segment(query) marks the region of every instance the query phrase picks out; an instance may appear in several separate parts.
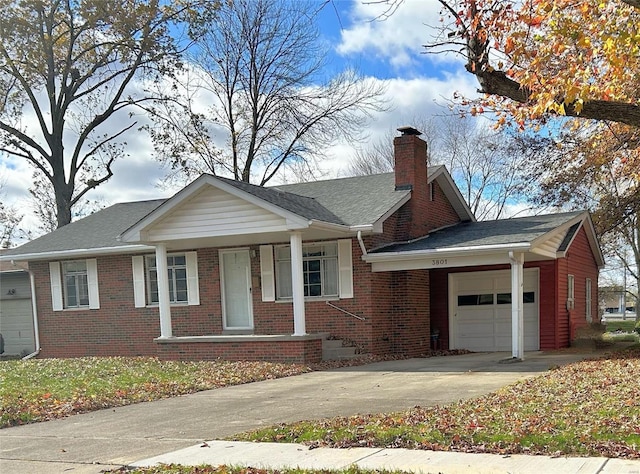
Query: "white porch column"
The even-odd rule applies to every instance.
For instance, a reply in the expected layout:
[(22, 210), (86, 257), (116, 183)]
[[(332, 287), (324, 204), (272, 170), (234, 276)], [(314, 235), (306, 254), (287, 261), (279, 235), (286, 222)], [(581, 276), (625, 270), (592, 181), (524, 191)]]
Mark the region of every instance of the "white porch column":
[(302, 245), (302, 236), (300, 232), (292, 232), (290, 235), (291, 257), (293, 307), (294, 319), (294, 336), (301, 336), (306, 334), (305, 306), (304, 299), (304, 279), (303, 268)]
[(172, 328), (170, 302), (168, 274), (167, 259), (166, 244), (162, 243), (156, 245), (155, 249), (158, 290), (160, 325), (160, 338), (168, 338), (172, 337)]
[(523, 290), (524, 286), (523, 279), (523, 275), (524, 253), (515, 254), (509, 251), (509, 257), (511, 264), (511, 291), (512, 313), (512, 357), (515, 359), (524, 360), (524, 313)]

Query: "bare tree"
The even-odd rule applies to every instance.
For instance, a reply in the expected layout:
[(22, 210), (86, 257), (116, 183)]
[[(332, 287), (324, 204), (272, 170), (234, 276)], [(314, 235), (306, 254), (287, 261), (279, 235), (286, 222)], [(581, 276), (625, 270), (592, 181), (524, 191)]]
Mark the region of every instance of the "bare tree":
[(53, 187), (55, 198), (57, 227), (65, 226), (72, 220), (72, 207), (90, 191), (110, 179), (113, 174), (112, 164), (123, 152), (125, 134), (137, 124), (126, 112), (137, 103), (149, 98), (136, 92), (135, 78), (155, 79), (175, 69), (179, 54), (174, 37), (178, 32), (169, 28), (189, 6), (190, 2), (176, 2), (177, 8), (169, 2), (138, 0), (54, 0), (46, 2), (30, 0), (4, 2), (0, 26), (0, 151), (31, 163)]
[[(29, 189), (30, 197), (30, 206), (34, 215), (38, 220), (37, 227), (29, 229), (29, 236), (36, 237), (53, 231), (58, 227), (56, 209), (55, 192), (49, 180), (36, 170), (32, 176), (32, 185)], [(106, 207), (108, 204), (104, 199), (100, 197), (90, 200), (85, 197), (74, 204), (72, 211), (72, 221), (86, 216)]]
[(544, 152), (544, 146), (537, 144), (538, 140), (508, 129), (494, 130), (482, 126), (478, 126), (478, 122), (468, 118), (450, 117), (443, 121), (437, 157), (438, 162), (446, 165), (456, 182), (469, 206), (479, 220), (495, 219), (504, 217), (509, 204), (521, 203), (526, 200), (525, 192), (533, 182), (528, 179), (531, 155)]
[[(411, 122), (423, 124), (417, 126), (423, 133), (424, 138), (427, 142), (429, 164), (444, 164), (451, 174), (471, 209), (479, 220), (503, 218), (509, 205), (525, 201), (525, 192), (534, 181), (530, 180), (528, 164), (532, 155), (543, 153), (548, 143), (516, 133), (511, 135), (508, 130), (494, 131), (477, 126), (477, 122), (457, 116), (450, 116), (429, 121), (421, 120)], [(369, 148), (357, 151), (348, 168), (348, 173), (352, 175), (372, 174), (392, 171), (394, 166), (392, 145), (394, 133), (391, 129), (384, 137), (370, 144)]]
[[(378, 82), (363, 79), (350, 69), (326, 80), (323, 76), (326, 53), (325, 46), (320, 40), (316, 19), (318, 4), (303, 2), (283, 2), (276, 0), (236, 0), (221, 9), (212, 22), (200, 25), (204, 32), (194, 51), (194, 62), (199, 67), (176, 90), (182, 90), (183, 101), (170, 103), (166, 108), (154, 108), (156, 126), (152, 131), (159, 157), (169, 167), (188, 176), (200, 172), (231, 176), (235, 179), (263, 185), (287, 167), (312, 171), (326, 148), (340, 137), (355, 143), (361, 136), (361, 132), (371, 113), (385, 109), (381, 96), (385, 89)], [(228, 147), (222, 152), (213, 139), (216, 133), (225, 136)], [(209, 101), (210, 107), (202, 107), (203, 100)], [(199, 80), (193, 78), (200, 72)]]
[[(394, 168), (394, 151), (392, 146), (393, 140), (397, 133), (394, 128), (390, 128), (386, 133), (368, 144), (368, 146), (357, 148), (355, 153), (348, 166), (346, 171), (348, 175), (357, 176), (392, 172)], [(433, 149), (437, 146), (438, 136), (438, 130), (435, 120), (427, 120), (420, 118), (414, 118), (406, 122), (422, 133), (421, 138), (427, 142), (427, 159), (428, 163), (432, 163)]]
[(6, 194), (5, 189), (5, 180), (0, 177), (0, 248), (9, 248), (14, 244), (14, 240), (21, 232), (19, 226), (23, 217), (16, 208), (5, 203)]

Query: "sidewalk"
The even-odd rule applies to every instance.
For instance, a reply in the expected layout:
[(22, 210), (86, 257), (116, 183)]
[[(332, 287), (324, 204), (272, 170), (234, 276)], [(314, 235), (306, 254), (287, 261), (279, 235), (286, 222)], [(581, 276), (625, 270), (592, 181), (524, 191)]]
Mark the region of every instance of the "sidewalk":
[(343, 469), (353, 465), (368, 469), (402, 470), (419, 473), (466, 474), (544, 474), (548, 473), (585, 474), (640, 474), (640, 460), (564, 457), (554, 458), (543, 456), (476, 454), (397, 449), (361, 448), (339, 449), (323, 448), (311, 449), (307, 446), (298, 444), (261, 443), (226, 441), (210, 441), (192, 447), (132, 463), (136, 467), (146, 467), (161, 463), (173, 463), (192, 466), (204, 464), (215, 465), (229, 465), (279, 469), (286, 467), (297, 467), (307, 469)]

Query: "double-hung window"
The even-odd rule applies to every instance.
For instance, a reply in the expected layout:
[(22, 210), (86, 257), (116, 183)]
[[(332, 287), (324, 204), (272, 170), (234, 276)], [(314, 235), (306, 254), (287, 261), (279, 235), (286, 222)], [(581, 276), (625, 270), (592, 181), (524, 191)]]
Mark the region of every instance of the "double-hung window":
[[(186, 259), (185, 255), (175, 255), (171, 256), (167, 256), (167, 262), (169, 289), (169, 298), (171, 303), (186, 303), (188, 299), (187, 284), (187, 272)], [(159, 302), (158, 289), (158, 280), (156, 262), (155, 256), (148, 256), (146, 259), (147, 283), (147, 291), (148, 301), (152, 304), (156, 304)]]
[(59, 262), (49, 262), (52, 308), (55, 311), (61, 311), (67, 309), (100, 309), (97, 264), (97, 259), (87, 259), (85, 260), (74, 260)]
[(63, 287), (64, 301), (65, 308), (80, 308), (89, 306), (89, 300), (88, 279), (86, 261), (80, 261), (62, 262), (64, 289)]
[[(338, 251), (336, 242), (327, 243), (303, 245), (303, 284), (305, 297), (338, 297)], [(276, 247), (276, 283), (278, 294), (278, 299), (285, 299), (292, 298), (291, 259), (290, 246)]]
[[(187, 251), (189, 252), (171, 254), (167, 255), (167, 271), (170, 303), (177, 304), (199, 305), (199, 289), (197, 255), (196, 251)], [(148, 305), (157, 305), (159, 301), (158, 274), (155, 255), (133, 256), (132, 259), (134, 303), (135, 307), (144, 307)]]

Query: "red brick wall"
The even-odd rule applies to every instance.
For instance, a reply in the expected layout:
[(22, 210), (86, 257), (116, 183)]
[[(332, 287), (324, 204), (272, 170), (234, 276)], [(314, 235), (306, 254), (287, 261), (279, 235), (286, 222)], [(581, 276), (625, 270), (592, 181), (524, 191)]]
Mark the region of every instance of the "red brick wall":
[(436, 229), (455, 224), (460, 222), (460, 218), (454, 209), (437, 182), (433, 181), (434, 191), (434, 200), (429, 202), (429, 220), (428, 225), (430, 231)]
[(556, 306), (557, 296), (556, 280), (555, 276), (556, 272), (556, 261), (546, 261), (544, 262), (538, 262), (534, 265), (539, 267), (539, 282), (540, 286), (539, 303), (539, 309), (540, 325), (539, 329), (540, 341), (540, 350), (546, 350), (556, 349), (561, 347), (556, 339), (558, 319)]
[(392, 323), (393, 332), (392, 343), (392, 352), (415, 356), (427, 353), (430, 348), (429, 270), (411, 270), (413, 271), (393, 272), (392, 285), (393, 318)]
[(240, 360), (267, 361), (289, 363), (310, 363), (322, 361), (322, 339), (298, 340), (271, 342), (267, 341), (219, 342), (161, 342), (157, 344), (157, 353), (159, 358), (166, 360), (214, 360), (219, 358), (227, 360)]

